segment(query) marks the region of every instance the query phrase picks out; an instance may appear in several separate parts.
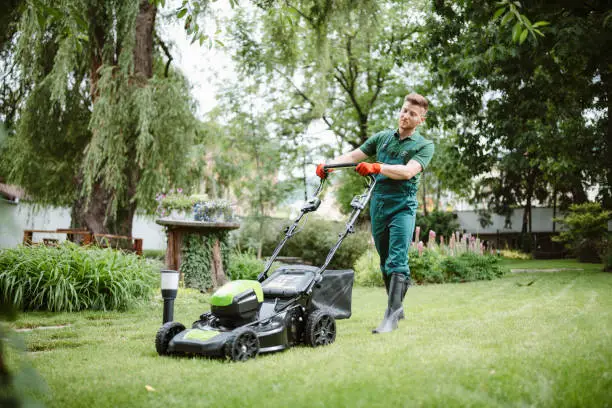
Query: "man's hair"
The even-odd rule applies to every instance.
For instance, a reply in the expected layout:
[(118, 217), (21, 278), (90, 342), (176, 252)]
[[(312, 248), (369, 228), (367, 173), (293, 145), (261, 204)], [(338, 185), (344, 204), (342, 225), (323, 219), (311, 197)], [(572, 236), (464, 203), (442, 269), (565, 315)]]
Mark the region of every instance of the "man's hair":
[(419, 94), (415, 93), (411, 93), (407, 95), (406, 94), (404, 101), (404, 103), (409, 103), (418, 106), (422, 107), (425, 111), (426, 114), (428, 110), (428, 102), (426, 98)]

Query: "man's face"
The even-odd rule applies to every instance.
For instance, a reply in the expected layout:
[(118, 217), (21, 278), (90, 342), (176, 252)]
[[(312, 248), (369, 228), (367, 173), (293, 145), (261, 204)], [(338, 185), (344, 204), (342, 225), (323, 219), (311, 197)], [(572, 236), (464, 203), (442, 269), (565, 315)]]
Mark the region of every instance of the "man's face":
[(399, 118), (399, 129), (413, 129), (425, 121), (425, 116), (426, 112), (424, 108), (420, 106), (412, 104), (408, 102), (404, 104), (400, 111)]

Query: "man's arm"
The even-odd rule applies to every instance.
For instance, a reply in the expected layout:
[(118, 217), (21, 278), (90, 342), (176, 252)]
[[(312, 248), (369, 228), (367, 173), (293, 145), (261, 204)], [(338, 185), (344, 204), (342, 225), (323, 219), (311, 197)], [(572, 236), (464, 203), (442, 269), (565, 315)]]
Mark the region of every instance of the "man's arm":
[(411, 160), (405, 165), (399, 165), (381, 164), (381, 169), (380, 174), (381, 174), (392, 179), (401, 180), (406, 180), (410, 179), (422, 171), (422, 167), (420, 163), (415, 160)]
[(349, 163), (358, 162), (362, 161), (368, 157), (361, 149), (358, 148), (350, 152), (337, 157), (325, 163), (326, 165), (332, 164)]

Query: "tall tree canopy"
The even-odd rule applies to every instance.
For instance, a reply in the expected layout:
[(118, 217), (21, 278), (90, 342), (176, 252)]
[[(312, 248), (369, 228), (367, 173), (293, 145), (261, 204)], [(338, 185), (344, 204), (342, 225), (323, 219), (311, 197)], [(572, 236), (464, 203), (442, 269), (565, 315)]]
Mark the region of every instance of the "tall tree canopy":
[(489, 2), (468, 0), (456, 2), (437, 0), (432, 1), (434, 12), (428, 26), (428, 46), (437, 81), (449, 85), (453, 101), (441, 116), (446, 125), (458, 128), (462, 160), (478, 174), (492, 174), (482, 180), (480, 192), (490, 197), (496, 210), (503, 212), (519, 204), (526, 207), (523, 229), (528, 229), (532, 200), (575, 202), (585, 201), (587, 188), (598, 188), (600, 197), (608, 206), (612, 206), (612, 128), (609, 118), (612, 84), (612, 62), (610, 53), (600, 51), (612, 48), (611, 1), (577, 2), (528, 1), (522, 3), (532, 19), (544, 21), (551, 24), (540, 23), (544, 36), (525, 36), (525, 41), (521, 46), (512, 40), (521, 30), (498, 29), (500, 22), (491, 20), (498, 6)]
[(8, 180), (24, 187), (37, 201), (61, 205), (72, 204), (72, 225), (86, 227), (95, 232), (109, 232), (130, 235), (136, 207), (153, 208), (155, 195), (170, 183), (178, 182), (186, 176), (186, 147), (191, 145), (195, 123), (191, 101), (185, 79), (176, 72), (168, 72), (155, 56), (154, 40), (157, 4), (148, 0), (117, 2), (113, 0), (39, 0), (24, 3), (16, 33), (13, 54), (19, 82), (12, 86), (25, 90), (14, 132), (8, 139), (3, 154), (11, 159), (2, 165)]

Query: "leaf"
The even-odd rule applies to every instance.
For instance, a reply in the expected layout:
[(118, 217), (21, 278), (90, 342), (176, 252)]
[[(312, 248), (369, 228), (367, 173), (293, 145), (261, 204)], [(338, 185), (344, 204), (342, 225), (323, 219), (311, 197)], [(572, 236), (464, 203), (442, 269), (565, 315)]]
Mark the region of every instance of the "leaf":
[(179, 19), (184, 17), (187, 12), (187, 10), (188, 9), (184, 8), (180, 10), (179, 11), (177, 14), (177, 18), (179, 18)]
[(494, 14), (492, 19), (495, 20), (497, 20), (506, 10), (506, 8), (505, 7), (497, 10)]
[(522, 44), (526, 39), (529, 32), (529, 30), (528, 29), (524, 29), (521, 34), (520, 37), (519, 43)]
[(503, 26), (509, 22), (514, 16), (512, 13), (508, 12), (507, 12), (502, 19), (501, 24)]
[(514, 26), (512, 32), (512, 40), (513, 42), (517, 42), (518, 41), (521, 34), (522, 27), (521, 26), (520, 22), (516, 22)]
[(225, 47), (224, 43), (221, 41), (216, 39), (215, 42), (218, 45), (222, 47)]
[(550, 22), (544, 21), (538, 21), (532, 25), (533, 28), (545, 26), (550, 25)]

